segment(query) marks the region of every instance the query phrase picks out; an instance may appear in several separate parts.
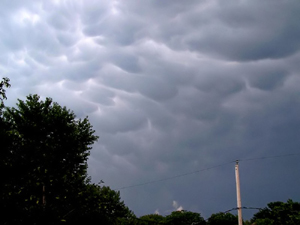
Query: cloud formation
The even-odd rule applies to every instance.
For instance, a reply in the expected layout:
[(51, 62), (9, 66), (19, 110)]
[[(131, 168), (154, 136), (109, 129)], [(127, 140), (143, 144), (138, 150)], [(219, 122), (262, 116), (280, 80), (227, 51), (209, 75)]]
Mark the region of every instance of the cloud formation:
[(174, 200), (172, 205), (173, 205), (174, 210), (177, 211), (182, 211), (183, 209), (183, 207), (182, 206), (178, 206), (180, 205)]
[[(238, 159), (299, 153), (300, 110), (299, 103), (300, 88), (299, 65), (300, 29), (298, 25), (300, 4), (296, 0), (286, 1), (224, 1), (219, 0), (182, 2), (178, 0), (112, 1), (74, 1), (68, 0), (42, 1), (28, 1), (0, 2), (0, 72), (11, 79), (12, 87), (8, 92), (8, 105), (14, 105), (17, 98), (24, 99), (29, 93), (36, 93), (44, 97), (49, 96), (59, 103), (73, 110), (78, 117), (88, 116), (100, 138), (98, 143), (93, 147), (89, 161), (89, 173), (94, 181), (103, 180), (114, 189), (155, 181), (159, 182), (120, 190), (121, 195), (127, 205), (138, 215), (149, 214), (158, 208), (162, 212), (169, 210), (171, 202), (176, 199), (188, 210), (200, 212), (207, 218), (211, 214), (235, 207), (234, 163), (208, 170), (204, 169)], [(297, 157), (291, 157), (265, 160), (241, 161), (242, 202), (244, 206), (264, 207), (270, 201), (293, 199), (300, 202), (297, 192), (299, 169)], [(158, 181), (193, 171), (202, 172), (163, 181)]]

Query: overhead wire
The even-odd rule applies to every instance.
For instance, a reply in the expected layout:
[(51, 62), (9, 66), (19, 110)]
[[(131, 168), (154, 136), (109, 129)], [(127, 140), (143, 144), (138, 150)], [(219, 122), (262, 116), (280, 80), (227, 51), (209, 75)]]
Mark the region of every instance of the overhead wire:
[[(286, 154), (271, 156), (267, 156), (252, 158), (239, 159), (237, 160), (229, 161), (225, 163), (214, 166), (213, 166), (198, 170), (169, 177), (161, 179), (155, 180), (150, 181), (138, 184), (136, 184), (115, 189), (113, 190), (119, 190), (128, 189), (130, 188), (142, 186), (154, 183), (161, 182), (177, 178), (194, 174), (224, 166), (238, 161), (249, 161), (260, 160), (276, 158), (280, 158), (292, 156), (299, 156), (300, 154), (300, 153), (289, 153), (291, 154)], [(146, 222), (149, 222), (153, 224), (160, 224), (160, 222), (156, 221), (152, 221), (146, 220), (139, 218), (135, 218), (138, 220)], [(263, 208), (255, 207), (241, 207), (242, 209), (246, 209), (259, 210), (259, 211), (263, 210)], [(222, 212), (224, 213), (228, 213), (234, 210), (240, 209), (236, 207), (229, 210)]]
[(137, 184), (135, 184), (114, 189), (116, 191), (132, 188), (136, 187), (143, 186), (154, 183), (162, 182), (173, 179), (198, 173), (209, 170), (224, 166), (229, 164), (234, 163), (237, 161), (241, 162), (242, 161), (248, 161), (261, 160), (275, 158), (279, 158), (292, 156), (296, 156), (300, 155), (300, 153), (291, 153), (287, 154), (284, 154), (272, 156), (267, 156), (252, 158), (239, 159), (237, 160), (229, 161), (225, 163), (214, 166), (209, 167), (202, 169), (186, 173), (180, 174), (174, 176), (168, 177), (161, 179), (154, 180)]
[(254, 158), (239, 159), (238, 161), (247, 161), (258, 160), (267, 159), (276, 158), (280, 158), (284, 157), (293, 156), (300, 155), (300, 153), (289, 153), (291, 154), (286, 154), (271, 156), (258, 157)]
[(214, 166), (202, 169), (190, 172), (176, 175), (171, 177), (167, 177), (162, 179), (154, 180), (138, 184), (136, 184), (115, 189), (113, 190), (121, 190), (135, 187), (142, 186), (154, 183), (161, 182), (177, 178), (193, 174), (209, 170), (219, 167), (229, 164), (230, 164), (235, 161), (231, 161), (229, 162)]
[[(243, 209), (252, 209), (259, 210), (263, 210), (263, 208), (253, 207), (240, 207)], [(230, 211), (237, 210), (240, 208), (236, 207), (234, 208), (233, 208), (229, 210), (222, 212), (225, 213), (229, 213)]]

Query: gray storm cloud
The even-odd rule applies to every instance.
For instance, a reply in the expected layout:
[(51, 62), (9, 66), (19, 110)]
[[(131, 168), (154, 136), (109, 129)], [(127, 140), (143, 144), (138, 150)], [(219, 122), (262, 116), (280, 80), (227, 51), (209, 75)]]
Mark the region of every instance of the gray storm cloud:
[[(155, 181), (150, 184), (121, 189), (121, 195), (127, 205), (138, 215), (153, 213), (157, 208), (163, 214), (169, 211), (172, 201), (181, 202), (174, 209), (184, 205), (186, 210), (201, 212), (207, 218), (212, 213), (235, 208), (234, 163), (209, 170), (205, 169), (238, 159), (299, 153), (300, 110), (299, 103), (299, 43), (299, 4), (297, 0), (285, 1), (212, 1), (161, 1), (157, 0), (135, 1), (56, 1), (1, 1), (0, 6), (0, 72), (11, 79), (12, 88), (8, 92), (8, 105), (13, 106), (18, 98), (24, 99), (29, 93), (36, 93), (44, 97), (48, 96), (71, 109), (80, 117), (88, 116), (100, 138), (98, 143), (94, 145), (89, 161), (89, 173), (94, 181), (102, 180), (114, 189)], [(298, 189), (299, 165), (297, 157), (283, 158), (240, 162), (243, 206), (263, 207), (270, 201), (293, 199), (299, 202)], [(201, 172), (172, 179), (166, 178), (201, 170)]]

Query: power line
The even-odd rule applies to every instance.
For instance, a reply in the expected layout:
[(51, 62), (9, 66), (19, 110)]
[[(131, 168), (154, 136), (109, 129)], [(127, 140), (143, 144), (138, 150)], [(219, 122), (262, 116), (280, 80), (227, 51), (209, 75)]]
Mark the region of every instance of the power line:
[(279, 158), (291, 156), (295, 156), (300, 155), (300, 153), (289, 153), (291, 154), (286, 154), (271, 156), (259, 157), (255, 158), (241, 159), (238, 161), (245, 161), (260, 160), (264, 159)]
[[(181, 177), (190, 175), (213, 169), (237, 162), (234, 160), (225, 163), (210, 167), (199, 170), (194, 171), (177, 175), (170, 177), (165, 178), (146, 182), (122, 187), (114, 189), (115, 191), (127, 189), (135, 187), (144, 186), (149, 184), (161, 182), (169, 180), (174, 179)], [(280, 158), (292, 156), (296, 156), (300, 155), (300, 153), (289, 153), (291, 154), (286, 154), (271, 156), (267, 156), (252, 158), (240, 159), (237, 161), (248, 161), (261, 160), (275, 158)]]
[[(250, 209), (263, 210), (263, 208), (253, 207), (240, 207), (243, 209)], [(222, 212), (224, 213), (228, 213), (234, 210), (238, 210), (240, 208), (236, 207), (234, 208), (233, 208), (229, 210)]]
[(174, 176), (161, 179), (157, 180), (150, 181), (138, 184), (127, 186), (126, 186), (119, 188), (113, 190), (121, 190), (130, 188), (135, 187), (142, 186), (154, 183), (161, 182), (168, 180), (169, 180), (185, 176), (201, 172), (205, 171), (219, 167), (229, 164), (236, 161), (231, 161), (229, 162), (218, 165), (206, 168), (199, 170), (194, 171), (187, 173), (181, 174)]

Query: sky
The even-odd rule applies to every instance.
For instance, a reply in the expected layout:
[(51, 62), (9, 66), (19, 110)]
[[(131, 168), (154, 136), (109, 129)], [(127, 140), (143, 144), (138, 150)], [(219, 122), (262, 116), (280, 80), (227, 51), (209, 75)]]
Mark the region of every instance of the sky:
[[(126, 205), (138, 216), (155, 213), (166, 215), (173, 211), (182, 209), (200, 213), (206, 220), (212, 213), (223, 212), (236, 207), (235, 160), (239, 160), (242, 207), (264, 207), (271, 201), (286, 201), (290, 198), (299, 202), (300, 152), (300, 63), (300, 0), (187, 0), (101, 0), (47, 0), (43, 1), (15, 0), (1, 0), (0, 5), (0, 73), (2, 77), (10, 77), (12, 87), (7, 92), (7, 106), (14, 106), (19, 98), (24, 100), (28, 94), (38, 94), (43, 98), (48, 97), (72, 110), (80, 118), (88, 117), (100, 140), (93, 145), (88, 163), (88, 173), (96, 184), (101, 180), (113, 189), (119, 191)], [(243, 210), (246, 219), (258, 210)]]

